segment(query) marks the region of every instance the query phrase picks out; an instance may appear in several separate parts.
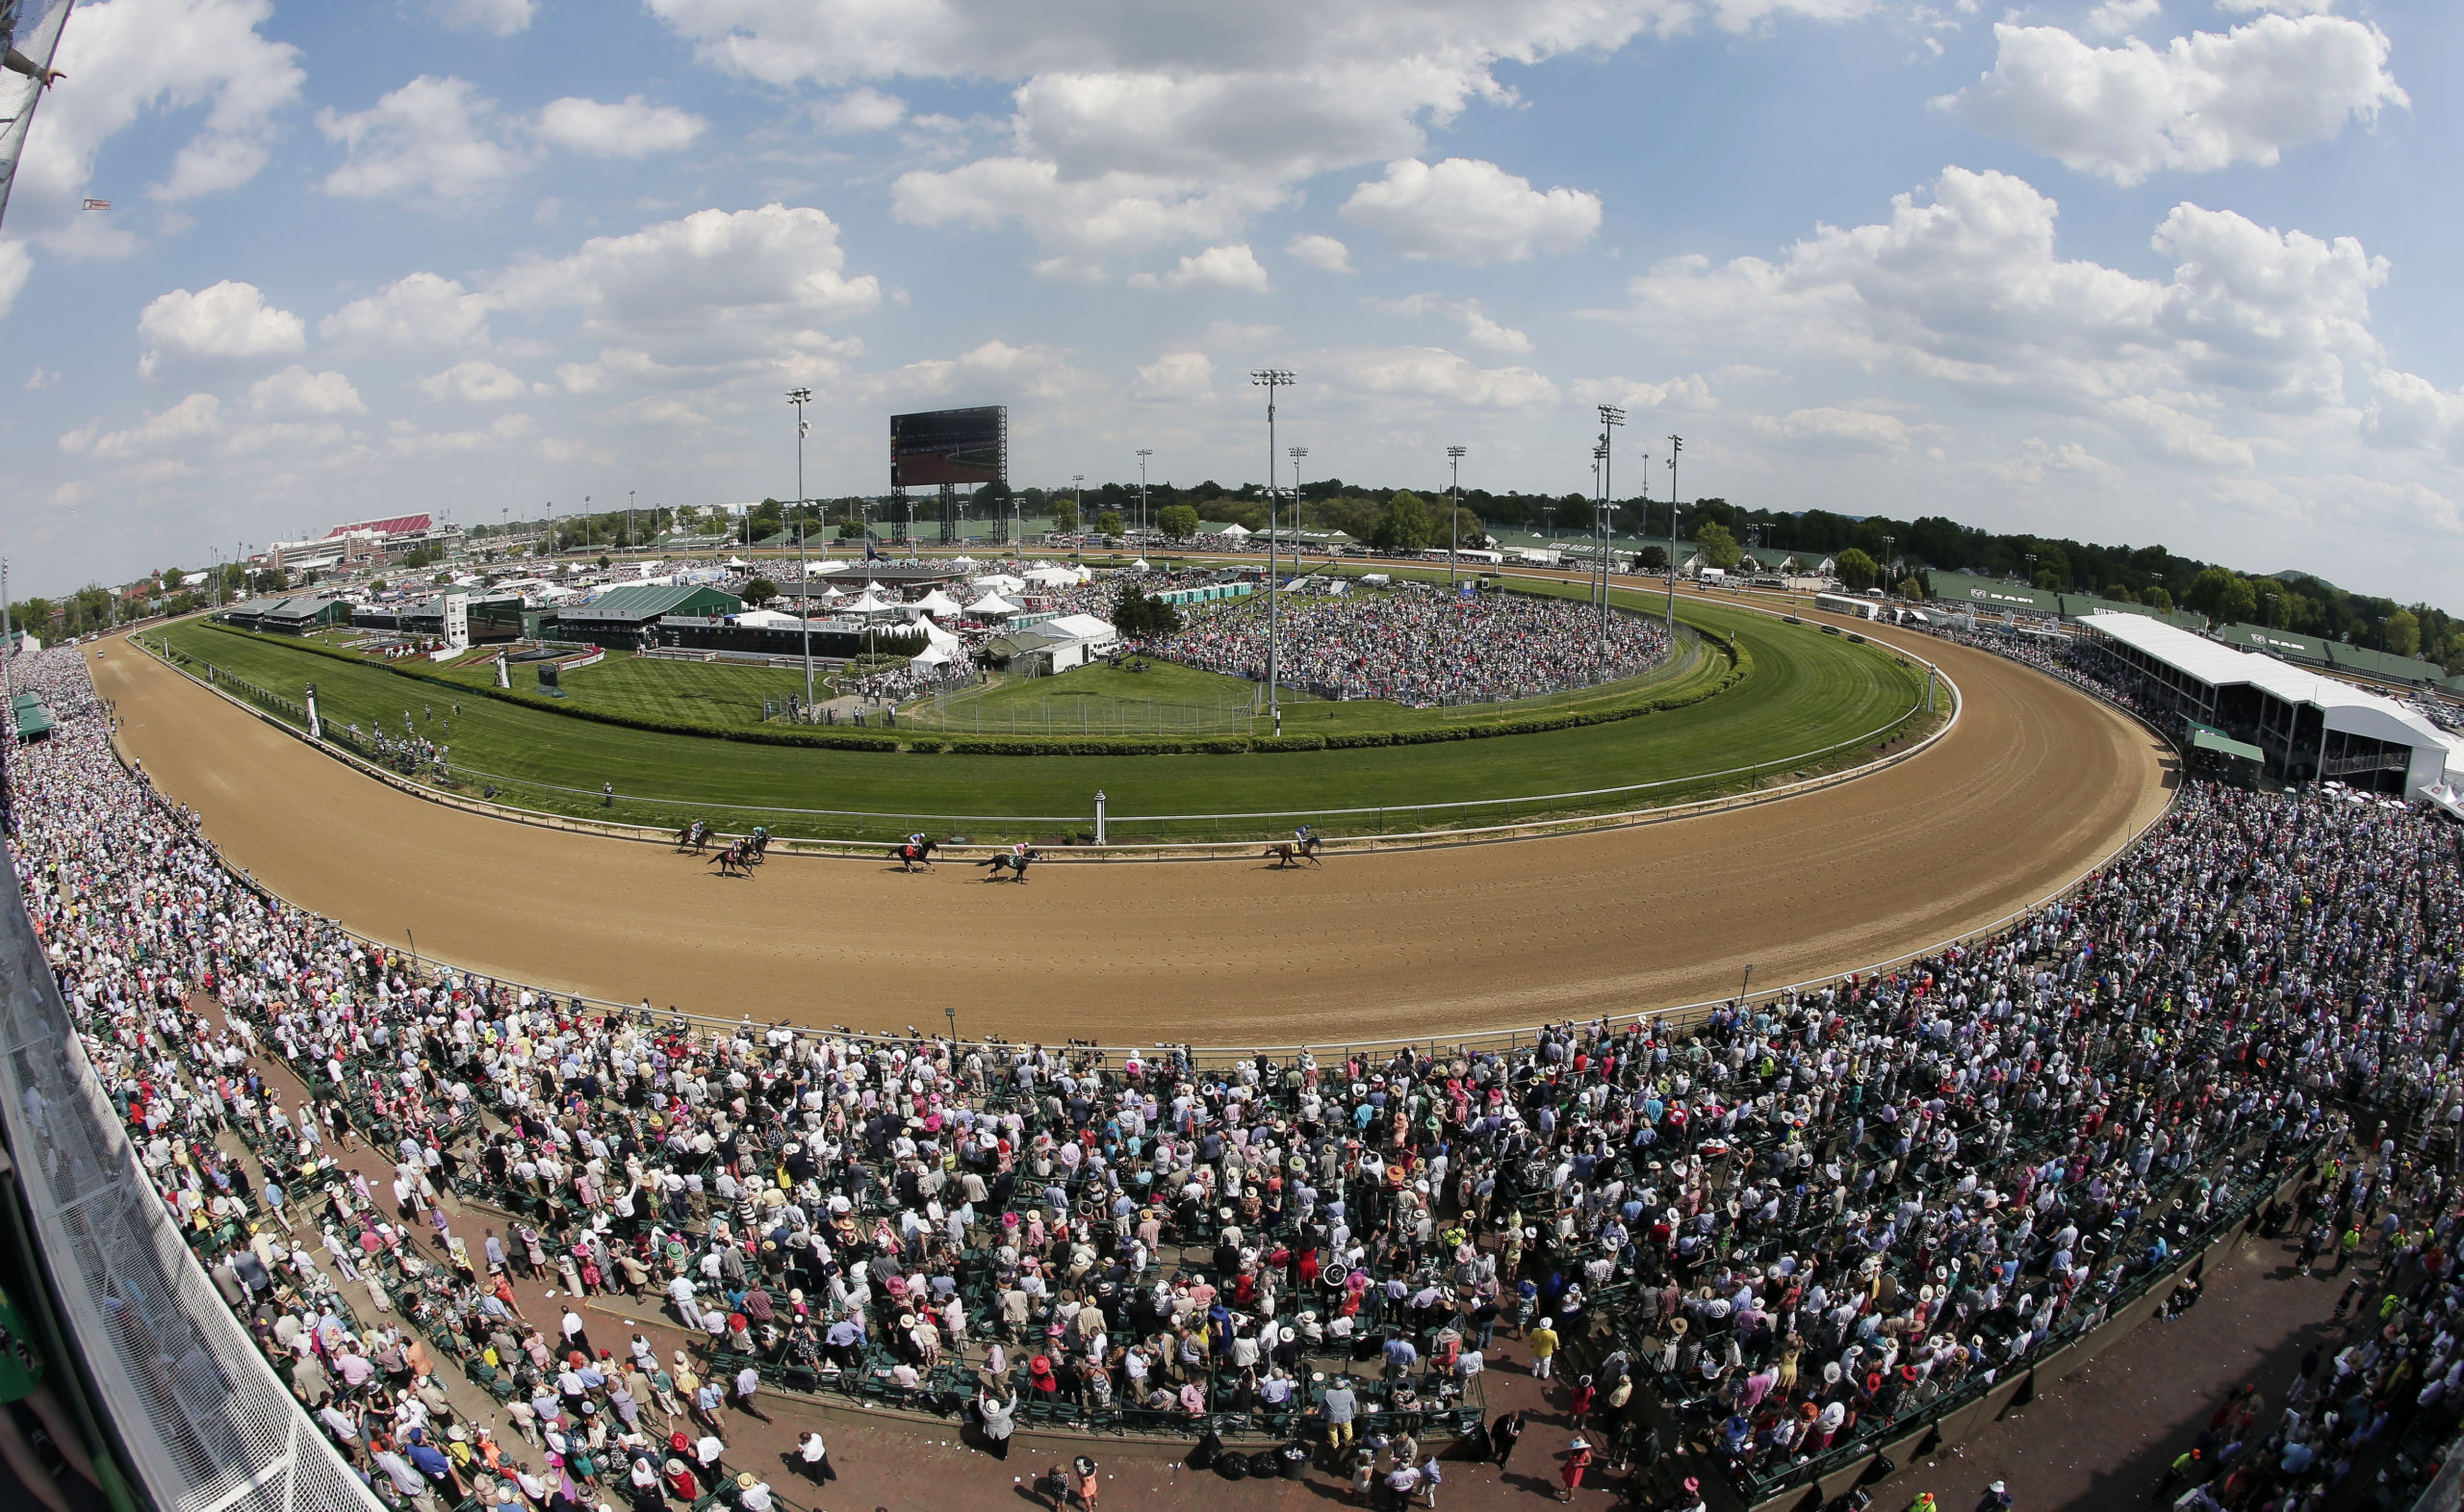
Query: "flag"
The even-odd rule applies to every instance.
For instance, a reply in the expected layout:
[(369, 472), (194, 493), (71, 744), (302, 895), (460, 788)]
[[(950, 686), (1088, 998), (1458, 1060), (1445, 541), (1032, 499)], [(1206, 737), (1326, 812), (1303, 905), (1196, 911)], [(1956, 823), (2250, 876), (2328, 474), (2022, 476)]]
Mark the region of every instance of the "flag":
[(866, 540), (865, 551), (865, 558), (868, 563), (878, 559), (878, 551), (874, 540), (868, 536)]

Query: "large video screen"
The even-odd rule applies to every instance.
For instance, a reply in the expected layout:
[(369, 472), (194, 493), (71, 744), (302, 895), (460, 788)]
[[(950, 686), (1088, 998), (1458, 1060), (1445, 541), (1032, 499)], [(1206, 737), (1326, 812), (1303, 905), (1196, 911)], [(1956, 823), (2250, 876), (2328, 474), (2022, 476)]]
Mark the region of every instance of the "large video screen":
[(890, 418), (891, 486), (1006, 483), (1006, 406), (982, 407), (895, 415)]

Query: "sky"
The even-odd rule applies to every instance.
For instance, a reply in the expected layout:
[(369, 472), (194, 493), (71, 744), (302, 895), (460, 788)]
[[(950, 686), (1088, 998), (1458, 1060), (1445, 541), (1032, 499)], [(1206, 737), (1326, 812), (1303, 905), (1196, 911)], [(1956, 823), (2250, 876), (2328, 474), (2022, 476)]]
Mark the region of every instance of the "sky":
[(1612, 490), (1669, 497), (1668, 435), (1684, 436), (1674, 490), (1756, 507), (1948, 517), (2001, 530), (2145, 545), (2464, 610), (2464, 298), (2455, 184), (2464, 9), (2435, 0), (2103, 0), (1998, 10), (1976, 0), (102, 0), (75, 9), (0, 232), (0, 534), (15, 593), (50, 593), (416, 509), (473, 525), (556, 509), (795, 497), (798, 443), (786, 389), (813, 390), (803, 489), (814, 498), (886, 491), (888, 414), (977, 402), (1009, 405), (1014, 484), (1135, 478), (1262, 482), (1270, 443), (1254, 368), (1289, 368), (1274, 444), (1308, 448), (1303, 476), (1435, 488), (1459, 444), (1466, 487), (1588, 493), (1599, 403), (1620, 404)]

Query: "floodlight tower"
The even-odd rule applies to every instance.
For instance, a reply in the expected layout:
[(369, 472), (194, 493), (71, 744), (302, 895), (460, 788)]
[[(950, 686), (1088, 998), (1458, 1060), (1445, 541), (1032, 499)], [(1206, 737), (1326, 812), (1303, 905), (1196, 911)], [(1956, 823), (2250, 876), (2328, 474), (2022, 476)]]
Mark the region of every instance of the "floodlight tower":
[(1148, 511), (1147, 472), (1148, 460), (1152, 454), (1152, 448), (1141, 448), (1136, 453), (1139, 460), (1141, 480), (1140, 495), (1140, 531), (1142, 538), (1150, 533)]
[(1604, 657), (1606, 650), (1609, 588), (1609, 570), (1610, 512), (1613, 508), (1613, 434), (1626, 421), (1625, 411), (1617, 405), (1600, 404), (1597, 411), (1603, 427), (1601, 437), (1601, 478), (1603, 506), (1599, 518), (1599, 560), (1598, 640)]
[[(1296, 534), (1298, 527), (1298, 516), (1300, 512), (1301, 463), (1309, 454), (1308, 448), (1296, 446), (1288, 448), (1288, 453), (1294, 463), (1295, 523)], [(1278, 511), (1271, 524), (1272, 529), (1279, 534), (1280, 523)], [(1296, 543), (1295, 559), (1296, 572), (1298, 567), (1297, 547)]]
[(808, 428), (804, 408), (812, 399), (809, 387), (800, 386), (787, 392), (785, 397), (797, 413), (797, 476), (799, 588), (798, 602), (805, 678), (805, 707), (808, 718), (813, 701), (814, 678), (809, 637), (809, 577), (806, 554), (804, 450)]
[(1450, 591), (1455, 590), (1456, 582), (1456, 560), (1459, 550), (1459, 516), (1460, 512), (1459, 469), (1460, 461), (1467, 453), (1467, 447), (1453, 444), (1446, 448), (1450, 470)]
[(1082, 561), (1083, 542), (1087, 526), (1083, 509), (1083, 494), (1084, 474), (1073, 474), (1074, 496), (1078, 517), (1076, 529), (1073, 533), (1073, 563)]
[(1675, 644), (1674, 616), (1674, 596), (1678, 568), (1677, 552), (1678, 535), (1678, 501), (1677, 483), (1678, 458), (1681, 450), (1681, 436), (1672, 434), (1667, 438), (1672, 444), (1667, 465), (1671, 474), (1671, 513), (1667, 613), (1668, 630), (1673, 648)]
[[(1270, 572), (1268, 585), (1270, 615), (1269, 710), (1277, 735), (1281, 734), (1279, 698), (1279, 596), (1275, 579), (1276, 567), (1274, 535), (1270, 529)], [(1269, 453), (1270, 467), (1268, 482), (1271, 521), (1275, 511), (1275, 479), (1276, 475), (1274, 428), (1276, 416), (1276, 390), (1296, 383), (1295, 375), (1286, 369), (1253, 370), (1250, 381), (1268, 392)]]

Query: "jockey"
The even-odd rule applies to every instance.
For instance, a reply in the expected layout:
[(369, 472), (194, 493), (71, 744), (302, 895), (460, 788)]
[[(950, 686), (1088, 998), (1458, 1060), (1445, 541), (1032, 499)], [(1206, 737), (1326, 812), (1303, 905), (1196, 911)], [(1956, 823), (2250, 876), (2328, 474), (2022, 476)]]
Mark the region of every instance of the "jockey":
[(1309, 844), (1313, 837), (1312, 827), (1304, 824), (1294, 831), (1296, 841), (1303, 845)]
[(911, 848), (920, 848), (926, 837), (922, 833), (910, 833), (907, 839), (907, 845)]
[(1030, 848), (1026, 842), (1016, 842), (1011, 849), (1011, 853), (1015, 859), (1023, 859), (1028, 857)]

